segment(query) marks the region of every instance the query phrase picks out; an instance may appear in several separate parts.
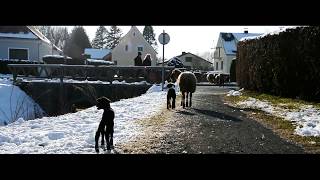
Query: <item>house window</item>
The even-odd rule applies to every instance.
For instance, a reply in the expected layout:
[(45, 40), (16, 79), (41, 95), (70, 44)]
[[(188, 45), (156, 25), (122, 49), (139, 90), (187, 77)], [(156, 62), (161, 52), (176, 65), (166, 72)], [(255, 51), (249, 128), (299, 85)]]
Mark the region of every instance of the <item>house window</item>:
[(187, 62), (192, 62), (192, 57), (186, 57), (185, 60)]
[(29, 60), (28, 55), (28, 49), (9, 48), (9, 59), (14, 59), (25, 60)]
[(128, 51), (128, 45), (125, 46), (125, 51)]
[(114, 61), (114, 65), (117, 65), (117, 61)]
[(221, 70), (223, 70), (223, 61), (221, 61)]
[(218, 62), (216, 62), (216, 70), (218, 70)]
[(138, 47), (138, 52), (142, 52), (143, 51), (143, 47), (141, 46)]

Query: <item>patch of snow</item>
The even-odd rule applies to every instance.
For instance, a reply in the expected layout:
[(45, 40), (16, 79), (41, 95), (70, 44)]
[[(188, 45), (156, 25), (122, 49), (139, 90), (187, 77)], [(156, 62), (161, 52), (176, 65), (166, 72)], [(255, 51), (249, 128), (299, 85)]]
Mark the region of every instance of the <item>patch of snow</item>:
[(59, 58), (64, 59), (65, 57), (66, 56), (56, 55), (46, 55), (42, 57), (45, 58)]
[(12, 75), (1, 75), (0, 82), (0, 95), (1, 93), (0, 100), (0, 125), (6, 125), (12, 123), (12, 122), (17, 121), (16, 123), (20, 123), (25, 120), (33, 119), (37, 117), (41, 117), (45, 114), (44, 112), (38, 104), (23, 91), (17, 86), (13, 85), (12, 82)]
[(55, 140), (59, 139), (64, 138), (64, 133), (63, 132), (59, 132), (53, 131), (54, 132), (49, 132), (47, 135), (50, 140)]
[(285, 28), (284, 26), (284, 28), (270, 32), (265, 33), (261, 35), (254, 36), (248, 37), (244, 37), (239, 40), (241, 41), (245, 41), (253, 39), (260, 39), (269, 35), (277, 35), (281, 33), (282, 32), (286, 31), (288, 29), (293, 29), (297, 27), (289, 27)]
[(87, 59), (88, 64), (92, 64), (96, 63), (100, 64), (113, 65), (114, 65), (114, 62), (103, 60), (91, 59)]
[[(97, 80), (97, 81), (79, 80), (67, 79), (63, 79), (63, 82), (66, 83), (78, 83), (83, 84), (81, 83), (96, 84), (109, 84), (111, 83), (107, 81), (103, 81)], [(28, 79), (22, 78), (21, 77), (22, 82), (45, 82), (56, 83), (60, 83), (60, 79), (56, 78), (48, 79), (34, 79), (26, 78)], [(145, 84), (149, 85), (151, 84), (145, 81), (136, 82), (128, 83), (127, 82), (123, 80), (123, 81), (114, 80), (113, 82), (112, 80), (112, 84), (119, 84), (136, 85), (141, 85)]]
[[(72, 153), (83, 154), (95, 153), (94, 147), (95, 141), (95, 134), (102, 116), (103, 110), (98, 110), (95, 106), (75, 113), (71, 113), (55, 117), (44, 117), (40, 119), (25, 121), (21, 119), (19, 123), (14, 123), (0, 127), (0, 153), (21, 154), (74, 154)], [(160, 112), (166, 102), (166, 92), (162, 91), (154, 85), (150, 91), (138, 97), (127, 99), (123, 99), (119, 101), (111, 103), (111, 107), (115, 110), (114, 129), (114, 142), (115, 146), (120, 143), (131, 142), (144, 131), (141, 126), (135, 120), (146, 118)]]
[(257, 99), (249, 97), (247, 100), (239, 102), (237, 105), (241, 107), (247, 107), (261, 110), (268, 113), (278, 117), (284, 118), (286, 120), (290, 121), (295, 122), (297, 126), (296, 125), (295, 133), (301, 136), (320, 136), (320, 110), (315, 108), (311, 105), (309, 105), (303, 106), (296, 110), (290, 110), (282, 108), (271, 106), (273, 105), (269, 102), (265, 101), (261, 101)]
[(239, 91), (234, 90), (230, 90), (227, 94), (227, 96), (241, 96), (242, 94), (239, 89)]

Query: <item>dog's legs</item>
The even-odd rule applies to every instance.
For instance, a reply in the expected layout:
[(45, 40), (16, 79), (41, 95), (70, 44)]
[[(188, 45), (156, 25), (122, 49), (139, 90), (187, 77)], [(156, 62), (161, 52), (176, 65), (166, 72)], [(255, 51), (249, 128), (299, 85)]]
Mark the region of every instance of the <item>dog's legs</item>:
[(167, 109), (171, 108), (169, 107), (170, 105), (170, 99), (171, 98), (167, 97)]
[(99, 151), (99, 147), (98, 140), (99, 142), (100, 133), (99, 128), (97, 132), (96, 131), (95, 140), (95, 149), (98, 154)]
[(105, 130), (101, 131), (101, 138), (102, 136), (101, 141), (101, 146), (104, 146), (105, 144), (104, 140), (105, 136), (105, 131), (103, 131)]
[(192, 105), (192, 93), (190, 91), (190, 108)]
[(175, 97), (173, 97), (172, 100), (172, 109), (175, 109)]
[(113, 131), (110, 135), (110, 144), (113, 149)]
[(110, 150), (110, 141), (109, 137), (110, 133), (108, 132), (104, 135), (106, 135), (106, 139), (107, 143), (106, 141), (107, 145), (107, 150)]

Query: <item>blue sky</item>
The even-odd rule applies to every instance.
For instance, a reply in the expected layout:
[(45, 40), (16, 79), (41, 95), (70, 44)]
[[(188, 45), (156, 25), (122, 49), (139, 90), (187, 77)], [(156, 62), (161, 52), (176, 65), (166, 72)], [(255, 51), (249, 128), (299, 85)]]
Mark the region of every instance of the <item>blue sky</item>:
[[(170, 58), (174, 56), (180, 55), (183, 51), (201, 55), (203, 53), (208, 51), (213, 52), (217, 42), (218, 38), (220, 32), (243, 32), (246, 27), (250, 33), (265, 33), (274, 31), (278, 30), (282, 27), (289, 27), (287, 26), (153, 26), (156, 36), (157, 40), (159, 35), (164, 31), (169, 34), (170, 38), (169, 44), (165, 45), (165, 58)], [(96, 30), (98, 26), (84, 26), (89, 37), (90, 41), (94, 38)], [(124, 36), (128, 32), (131, 26), (118, 26), (122, 31)], [(162, 58), (162, 45), (158, 45), (158, 56)], [(144, 26), (137, 26), (142, 34)], [(69, 27), (70, 32), (73, 27)], [(107, 25), (106, 28), (110, 28)]]

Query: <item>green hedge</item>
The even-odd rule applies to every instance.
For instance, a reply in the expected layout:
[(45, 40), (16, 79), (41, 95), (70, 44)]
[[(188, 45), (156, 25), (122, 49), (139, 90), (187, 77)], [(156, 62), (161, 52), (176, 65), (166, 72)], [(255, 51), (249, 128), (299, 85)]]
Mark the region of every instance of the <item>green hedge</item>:
[(236, 74), (238, 85), (247, 89), (263, 93), (267, 93), (286, 97), (303, 99), (310, 101), (320, 101), (320, 27), (300, 27), (293, 29), (289, 29), (276, 35), (268, 35), (262, 38), (239, 42), (238, 45), (237, 57)]

